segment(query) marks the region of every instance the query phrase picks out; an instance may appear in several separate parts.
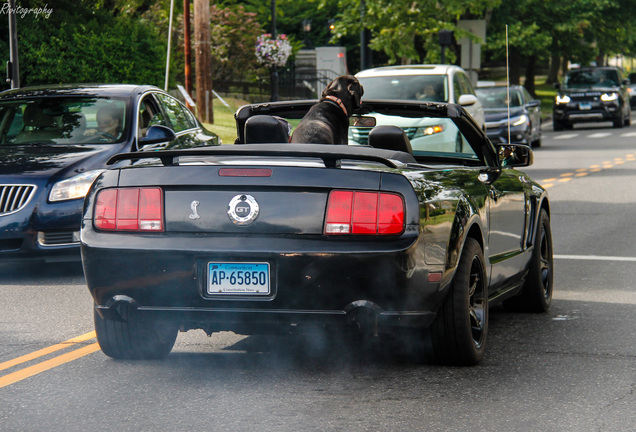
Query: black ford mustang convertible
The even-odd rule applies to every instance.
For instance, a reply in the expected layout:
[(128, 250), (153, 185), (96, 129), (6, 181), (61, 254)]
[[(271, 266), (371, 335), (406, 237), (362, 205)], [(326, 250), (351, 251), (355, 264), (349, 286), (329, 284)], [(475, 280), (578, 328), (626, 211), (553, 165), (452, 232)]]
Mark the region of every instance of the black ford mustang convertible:
[[(281, 333), (319, 328), (359, 332), (380, 338), (398, 334), (420, 347), (423, 360), (445, 364), (472, 365), (482, 360), (487, 341), (489, 306), (500, 302), (517, 311), (544, 312), (551, 304), (553, 273), (550, 208), (546, 191), (517, 168), (532, 164), (532, 150), (522, 145), (493, 145), (462, 107), (451, 104), (369, 100), (351, 116), (350, 135), (365, 135), (364, 146), (351, 139), (350, 145), (290, 144), (289, 133), (315, 101), (296, 101), (244, 106), (236, 112), (237, 138), (235, 145), (114, 155), (109, 162), (111, 168), (96, 178), (85, 202), (81, 235), (81, 249), (87, 283), (94, 300), (94, 317), (98, 341), (104, 353), (115, 358), (156, 358), (169, 354), (179, 330), (232, 331), (240, 334)], [(399, 126), (374, 126), (376, 116), (395, 117)], [(405, 128), (405, 123), (422, 124), (426, 117), (426, 127)], [(410, 137), (419, 137), (417, 148), (410, 145)], [(427, 148), (426, 137), (436, 144)]]

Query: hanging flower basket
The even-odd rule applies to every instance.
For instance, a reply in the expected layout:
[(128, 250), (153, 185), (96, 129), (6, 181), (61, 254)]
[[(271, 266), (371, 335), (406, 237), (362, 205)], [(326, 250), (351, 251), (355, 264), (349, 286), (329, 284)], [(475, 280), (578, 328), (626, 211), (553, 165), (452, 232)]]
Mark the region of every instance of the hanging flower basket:
[(255, 52), (259, 63), (263, 64), (268, 67), (277, 66), (284, 66), (291, 54), (292, 48), (290, 43), (285, 34), (279, 35), (276, 39), (272, 39), (271, 34), (263, 34), (257, 38), (256, 48)]

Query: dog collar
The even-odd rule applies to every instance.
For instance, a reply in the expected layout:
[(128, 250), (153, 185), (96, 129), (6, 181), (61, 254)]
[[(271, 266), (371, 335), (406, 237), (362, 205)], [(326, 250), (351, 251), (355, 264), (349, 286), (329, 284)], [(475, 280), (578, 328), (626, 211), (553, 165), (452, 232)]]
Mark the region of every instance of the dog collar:
[(334, 103), (341, 108), (347, 117), (348, 117), (348, 113), (346, 108), (340, 99), (336, 97), (331, 95), (327, 95), (325, 98)]

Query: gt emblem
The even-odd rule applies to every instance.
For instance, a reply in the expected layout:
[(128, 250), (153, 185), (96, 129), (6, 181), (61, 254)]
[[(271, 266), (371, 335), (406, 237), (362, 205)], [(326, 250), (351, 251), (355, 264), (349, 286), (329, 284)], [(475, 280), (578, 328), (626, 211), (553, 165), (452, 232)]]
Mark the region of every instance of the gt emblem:
[(194, 200), (191, 204), (190, 207), (192, 211), (192, 214), (189, 215), (189, 219), (193, 220), (197, 220), (201, 218), (200, 217), (197, 212), (197, 207), (198, 207), (200, 203), (198, 201)]
[(259, 206), (253, 196), (242, 194), (233, 197), (230, 202), (228, 208), (228, 215), (233, 222), (238, 225), (249, 225), (255, 220), (259, 213)]

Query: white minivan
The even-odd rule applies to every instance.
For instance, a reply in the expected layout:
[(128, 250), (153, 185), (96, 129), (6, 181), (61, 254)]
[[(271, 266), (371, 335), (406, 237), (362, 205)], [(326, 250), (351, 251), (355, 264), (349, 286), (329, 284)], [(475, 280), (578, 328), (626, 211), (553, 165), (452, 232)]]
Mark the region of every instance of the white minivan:
[[(474, 88), (465, 70), (458, 66), (452, 65), (432, 65), (407, 65), (379, 67), (359, 72), (356, 76), (364, 88), (364, 99), (402, 100), (452, 103), (461, 105), (473, 118), (480, 127), (485, 130), (485, 119), (483, 106), (476, 96)], [(428, 124), (421, 124), (414, 128), (412, 118), (405, 123), (410, 128), (404, 128), (410, 140), (414, 151), (421, 147), (428, 149), (441, 151), (445, 147), (450, 146), (452, 141), (449, 137), (442, 137), (453, 128), (443, 126), (430, 128)], [(350, 144), (366, 144), (364, 129), (350, 128)], [(370, 114), (376, 118), (376, 125), (390, 124), (397, 126), (395, 117), (387, 118), (380, 114)], [(440, 136), (431, 136), (431, 131), (439, 131)], [(422, 121), (428, 123), (432, 119), (422, 119)], [(453, 149), (449, 148), (448, 151), (460, 151)]]

